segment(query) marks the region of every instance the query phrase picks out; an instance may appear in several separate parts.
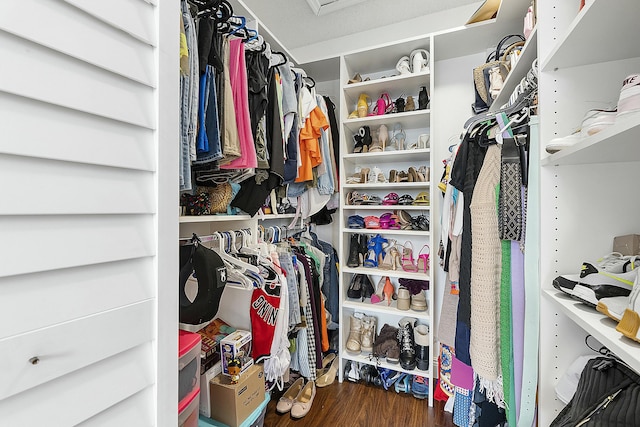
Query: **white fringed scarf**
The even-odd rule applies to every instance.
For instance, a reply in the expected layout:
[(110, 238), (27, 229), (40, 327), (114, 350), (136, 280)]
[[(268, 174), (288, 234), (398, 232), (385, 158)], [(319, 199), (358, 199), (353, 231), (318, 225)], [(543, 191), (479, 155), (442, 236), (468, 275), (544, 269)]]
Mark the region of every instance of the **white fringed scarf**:
[(470, 353), (472, 365), (480, 383), (480, 390), (484, 391), (488, 400), (494, 402), (500, 407), (505, 407), (501, 373), (500, 352), (500, 286), (501, 264), (501, 243), (498, 230), (497, 199), (498, 195), (497, 188), (500, 181), (501, 159), (501, 147), (495, 144), (489, 146), (475, 186), (470, 206), (472, 222), (471, 308), (471, 322)]

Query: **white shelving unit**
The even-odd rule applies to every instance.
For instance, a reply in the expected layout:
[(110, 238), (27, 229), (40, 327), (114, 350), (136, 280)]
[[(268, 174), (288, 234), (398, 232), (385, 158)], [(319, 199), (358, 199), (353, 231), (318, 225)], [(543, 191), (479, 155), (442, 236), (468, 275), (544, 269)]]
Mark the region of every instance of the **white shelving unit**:
[[(433, 265), (434, 243), (431, 231), (382, 229), (351, 229), (346, 227), (349, 215), (376, 216), (396, 210), (406, 210), (412, 216), (425, 215), (433, 225), (432, 208), (428, 205), (348, 205), (346, 199), (349, 192), (354, 191), (375, 195), (383, 199), (386, 194), (393, 192), (399, 195), (408, 194), (415, 199), (420, 192), (430, 192), (432, 180), (432, 175), (425, 182), (359, 183), (342, 185), (343, 198), (340, 210), (340, 244), (339, 255), (341, 260), (340, 283), (340, 355), (342, 369), (347, 360), (372, 364), (398, 371), (429, 378), (430, 390), (428, 404), (433, 406), (433, 367), (428, 371), (415, 370), (409, 371), (403, 370), (399, 364), (394, 365), (366, 354), (354, 355), (346, 352), (345, 347), (349, 332), (350, 316), (355, 313), (364, 313), (377, 319), (377, 334), (385, 323), (397, 327), (400, 318), (407, 316), (417, 319), (417, 323), (429, 325), (430, 332), (430, 360), (434, 360), (436, 353), (433, 339), (434, 331), (434, 282)], [(431, 105), (427, 109), (350, 119), (346, 118), (354, 109), (361, 93), (368, 94), (374, 106), (381, 93), (388, 93), (392, 101), (400, 97), (413, 96), (415, 105), (419, 107), (418, 94), (421, 87), (426, 87), (430, 95), (433, 91), (432, 58), (428, 69), (418, 73), (400, 75), (395, 67), (399, 58), (418, 48), (433, 52), (432, 37), (418, 39), (341, 56), (341, 166), (342, 182), (358, 168), (371, 168), (378, 167), (388, 180), (390, 170), (407, 171), (409, 167), (431, 166), (431, 149), (386, 150), (382, 152), (353, 153), (353, 137), (362, 126), (369, 126), (372, 135), (382, 123), (388, 127), (390, 141), (394, 134), (394, 127), (399, 125), (406, 134), (405, 147), (416, 141), (421, 134), (431, 134)], [(412, 242), (415, 259), (426, 243), (430, 249), (430, 268), (425, 272), (407, 272), (402, 269), (388, 270), (361, 267), (353, 268), (347, 267), (350, 239), (355, 234), (381, 235), (390, 240), (394, 240), (400, 249), (408, 241)], [(428, 311), (399, 310), (395, 300), (389, 306), (386, 301), (375, 304), (347, 299), (347, 289), (354, 274), (367, 274), (375, 287), (382, 277), (388, 276), (397, 291), (400, 277), (429, 281), (430, 285), (427, 294)], [(351, 84), (346, 82), (356, 73), (360, 73), (363, 79), (369, 76), (370, 80)], [(340, 369), (339, 380), (343, 380), (344, 370)]]
[(554, 388), (570, 364), (581, 354), (595, 354), (584, 345), (584, 338), (590, 334), (636, 370), (640, 371), (640, 344), (626, 338), (615, 330), (616, 323), (593, 309), (552, 288), (551, 282), (557, 275), (577, 273), (582, 262), (596, 259), (611, 251), (614, 236), (640, 232), (640, 224), (637, 213), (640, 208), (640, 197), (627, 189), (637, 181), (637, 171), (640, 166), (640, 116), (625, 117), (601, 132), (585, 138), (573, 146), (549, 156), (543, 149), (551, 139), (570, 134), (573, 129), (578, 128), (585, 112), (590, 109), (615, 106), (623, 79), (630, 74), (640, 72), (640, 49), (635, 41), (640, 34), (636, 21), (640, 13), (640, 3), (633, 0), (616, 1), (592, 0), (579, 12), (576, 4), (565, 5), (549, 0), (539, 0), (538, 5), (539, 26), (538, 45), (540, 58), (541, 186), (541, 212), (545, 213), (541, 222), (540, 275), (542, 281), (540, 354), (539, 425), (549, 425), (564, 405), (555, 396)]

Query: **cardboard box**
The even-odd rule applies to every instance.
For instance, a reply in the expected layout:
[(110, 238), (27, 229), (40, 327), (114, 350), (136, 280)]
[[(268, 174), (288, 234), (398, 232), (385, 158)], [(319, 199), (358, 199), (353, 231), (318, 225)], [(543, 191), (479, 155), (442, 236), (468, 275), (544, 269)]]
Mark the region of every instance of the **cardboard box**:
[(228, 365), (231, 360), (236, 359), (240, 365), (240, 375), (242, 375), (249, 367), (253, 365), (253, 360), (251, 357), (251, 343), (252, 337), (251, 332), (242, 330), (237, 330), (224, 338), (223, 338), (220, 343), (222, 367), (222, 373), (225, 375), (230, 375), (228, 368)]
[(617, 236), (614, 238), (613, 247), (613, 252), (618, 252), (625, 256), (636, 255), (640, 254), (640, 235), (636, 234), (628, 234), (630, 235)]
[(239, 427), (261, 404), (265, 399), (265, 383), (262, 365), (254, 365), (249, 368), (245, 374), (241, 376), (238, 384), (231, 384), (230, 378), (220, 374), (209, 382), (210, 392), (210, 406), (211, 418), (232, 427)]

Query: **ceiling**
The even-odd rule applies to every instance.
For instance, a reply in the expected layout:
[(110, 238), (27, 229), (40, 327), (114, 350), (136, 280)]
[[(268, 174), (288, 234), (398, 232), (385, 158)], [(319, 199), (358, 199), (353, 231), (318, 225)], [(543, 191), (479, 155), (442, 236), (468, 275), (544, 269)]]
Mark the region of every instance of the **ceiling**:
[[(243, 2), (288, 50), (293, 50), (318, 43), (380, 28), (384, 31), (383, 27), (405, 21), (414, 22), (416, 17), (432, 14), (459, 7), (473, 4), (480, 5), (480, 0), (369, 0), (358, 2), (351, 0), (338, 0), (323, 8), (323, 12), (318, 16), (306, 0), (243, 0)], [(461, 17), (461, 25), (469, 18), (468, 14)], [(319, 5), (328, 2), (325, 0), (318, 0)], [(394, 35), (390, 33), (389, 38), (394, 39)], [(425, 29), (421, 33), (430, 32)], [(346, 6), (340, 8), (341, 3)]]

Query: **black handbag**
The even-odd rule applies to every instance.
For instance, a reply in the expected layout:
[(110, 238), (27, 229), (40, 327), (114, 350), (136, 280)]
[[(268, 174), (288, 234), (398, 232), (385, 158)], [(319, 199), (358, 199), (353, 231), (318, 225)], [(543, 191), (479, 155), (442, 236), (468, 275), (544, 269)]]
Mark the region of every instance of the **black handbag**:
[(576, 426), (593, 427), (607, 427), (611, 426), (622, 427), (640, 426), (640, 376), (630, 368), (616, 359), (608, 357), (598, 357), (588, 361), (581, 374), (576, 391), (571, 401), (558, 415), (549, 427), (572, 427)]

